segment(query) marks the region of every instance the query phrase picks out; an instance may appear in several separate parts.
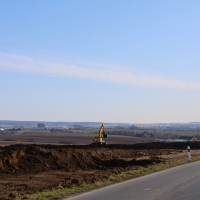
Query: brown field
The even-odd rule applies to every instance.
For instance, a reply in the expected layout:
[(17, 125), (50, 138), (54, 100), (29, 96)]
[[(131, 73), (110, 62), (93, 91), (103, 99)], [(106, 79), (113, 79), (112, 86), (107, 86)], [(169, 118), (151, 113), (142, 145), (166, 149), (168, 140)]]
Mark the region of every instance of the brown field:
[[(97, 136), (97, 134), (59, 134), (53, 133), (55, 134), (21, 134), (5, 135), (1, 135), (0, 138), (0, 144), (1, 146), (15, 144), (20, 144), (20, 143), (24, 144), (41, 143), (60, 144), (91, 144), (93, 139), (93, 138)], [(105, 143), (106, 142), (110, 144), (117, 143), (131, 143), (144, 142), (148, 142), (152, 140), (148, 138), (133, 137), (129, 136), (114, 136), (112, 135), (105, 139)]]
[(67, 187), (78, 186), (84, 183), (93, 183), (104, 178), (123, 172), (137, 169), (141, 167), (146, 167), (172, 160), (187, 157), (187, 152), (186, 147), (190, 144), (192, 156), (200, 155), (200, 143), (196, 142), (197, 143), (148, 143), (126, 144), (112, 144), (104, 146), (84, 145), (38, 145), (34, 144), (30, 145), (16, 145), (0, 147), (0, 199), (14, 199), (16, 196), (21, 195), (35, 193), (39, 191), (48, 191), (58, 187), (59, 186)]

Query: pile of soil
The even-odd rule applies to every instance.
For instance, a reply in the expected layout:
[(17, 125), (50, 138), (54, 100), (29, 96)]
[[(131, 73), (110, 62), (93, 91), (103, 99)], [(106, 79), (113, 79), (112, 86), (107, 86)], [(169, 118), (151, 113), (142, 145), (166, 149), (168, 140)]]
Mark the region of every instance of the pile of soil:
[(58, 170), (69, 172), (76, 170), (86, 170), (84, 171), (93, 170), (105, 170), (110, 167), (125, 167), (135, 165), (140, 165), (136, 159), (145, 155), (147, 156), (151, 156), (151, 160), (156, 158), (156, 156), (164, 154), (168, 154), (171, 152), (169, 151), (158, 150), (156, 151), (153, 150), (139, 151), (116, 149), (96, 148), (87, 150), (81, 149), (63, 149), (65, 148), (48, 149), (36, 146), (25, 146), (27, 147), (14, 148), (10, 148), (6, 149), (0, 153), (0, 173), (5, 174), (34, 174), (47, 171)]
[[(121, 145), (109, 145), (100, 147), (88, 145), (77, 146), (73, 145), (65, 145), (61, 146), (57, 145), (14, 145), (6, 147), (1, 147), (0, 154), (0, 199), (12, 199), (19, 195), (34, 193), (38, 191), (46, 191), (51, 190), (60, 185), (66, 187), (78, 186), (84, 183), (92, 183), (103, 178), (125, 171), (136, 169), (145, 166), (155, 165), (157, 163), (164, 162), (164, 157), (176, 154), (178, 155), (181, 150), (174, 150), (177, 148), (168, 148), (164, 145), (160, 146), (160, 143), (149, 143), (147, 144)], [(145, 145), (150, 148), (140, 148), (145, 147)]]

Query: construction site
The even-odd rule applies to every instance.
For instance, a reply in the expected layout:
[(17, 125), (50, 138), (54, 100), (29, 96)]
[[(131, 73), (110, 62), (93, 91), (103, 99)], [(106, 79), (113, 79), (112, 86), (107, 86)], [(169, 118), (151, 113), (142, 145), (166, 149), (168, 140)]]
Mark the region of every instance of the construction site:
[(84, 183), (93, 183), (97, 181), (119, 173), (140, 168), (167, 162), (171, 160), (179, 159), (188, 157), (186, 147), (190, 144), (192, 156), (194, 157), (200, 154), (200, 143), (196, 142), (186, 143), (177, 143), (149, 143), (127, 144), (112, 144), (103, 146), (93, 145), (14, 145), (2, 147), (0, 149), (0, 174), (1, 178), (0, 183), (0, 199), (13, 199), (19, 195), (32, 194), (41, 191), (49, 191), (58, 187), (61, 186), (70, 188), (74, 186), (79, 186)]
[[(14, 199), (19, 196), (23, 196), (27, 194), (34, 194), (38, 192), (51, 191), (61, 186), (64, 188), (70, 188), (84, 184), (92, 184), (96, 182), (121, 173), (142, 168), (145, 168), (172, 161), (187, 158), (188, 156), (187, 146), (191, 147), (192, 158), (200, 155), (200, 143), (195, 140), (180, 142), (147, 142), (143, 143), (132, 140), (128, 136), (120, 137), (115, 136), (111, 137), (106, 132), (103, 123), (99, 129), (96, 129), (98, 133), (85, 136), (81, 138), (88, 138), (89, 144), (67, 144), (71, 136), (58, 135), (45, 133), (40, 137), (36, 131), (35, 138), (33, 133), (29, 134), (22, 134), (25, 132), (16, 132), (12, 135), (12, 139), (17, 139), (18, 141), (14, 140), (8, 141), (2, 140), (0, 147), (0, 199)], [(63, 145), (58, 142), (53, 144), (52, 139), (54, 142), (59, 138), (65, 141), (66, 145)], [(80, 136), (74, 132), (74, 141), (80, 140)], [(32, 141), (24, 136), (29, 136), (35, 140), (38, 138), (37, 143)], [(7, 137), (10, 135), (2, 135), (1, 138)], [(25, 138), (23, 143), (23, 138)]]

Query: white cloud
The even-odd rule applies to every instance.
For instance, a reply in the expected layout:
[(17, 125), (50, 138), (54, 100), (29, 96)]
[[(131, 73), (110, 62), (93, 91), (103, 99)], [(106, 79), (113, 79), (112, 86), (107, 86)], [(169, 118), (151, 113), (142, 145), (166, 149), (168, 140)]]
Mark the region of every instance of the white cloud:
[(28, 73), (33, 73), (52, 74), (57, 75), (77, 77), (107, 82), (137, 86), (151, 87), (168, 88), (192, 89), (196, 90), (200, 90), (200, 83), (198, 82), (179, 80), (181, 79), (169, 79), (162, 77), (145, 74), (136, 74), (129, 69), (128, 68), (111, 65), (107, 65), (98, 63), (90, 63), (70, 61), (61, 63), (59, 62), (51, 62), (34, 59), (28, 56), (0, 53), (0, 70), (4, 70), (17, 71), (25, 73), (30, 72)]

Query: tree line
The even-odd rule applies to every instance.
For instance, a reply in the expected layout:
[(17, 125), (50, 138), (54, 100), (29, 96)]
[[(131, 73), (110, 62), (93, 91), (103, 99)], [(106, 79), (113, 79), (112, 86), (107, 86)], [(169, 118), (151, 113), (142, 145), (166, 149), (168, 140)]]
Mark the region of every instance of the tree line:
[(149, 131), (143, 131), (143, 132), (135, 130), (134, 131), (126, 130), (115, 130), (111, 131), (107, 131), (108, 135), (120, 135), (136, 137), (150, 138), (155, 139), (177, 139), (181, 136), (175, 134), (167, 133), (162, 134), (156, 131), (151, 132)]

